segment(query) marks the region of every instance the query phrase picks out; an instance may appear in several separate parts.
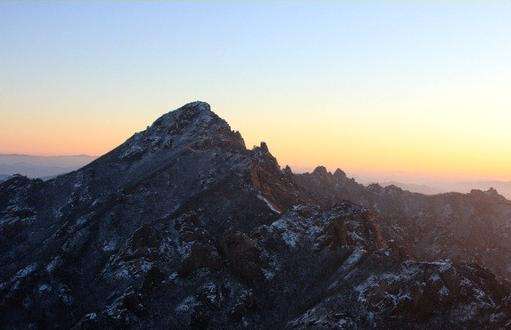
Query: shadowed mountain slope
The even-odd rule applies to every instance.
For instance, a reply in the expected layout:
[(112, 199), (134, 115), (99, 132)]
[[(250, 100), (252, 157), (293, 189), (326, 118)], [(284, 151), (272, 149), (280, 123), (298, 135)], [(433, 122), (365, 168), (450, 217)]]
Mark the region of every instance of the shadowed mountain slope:
[(0, 184), (0, 294), (0, 324), (7, 328), (269, 328), (362, 328), (407, 327), (415, 328), (502, 327), (511, 325), (510, 285), (503, 279), (509, 274), (504, 259), (509, 256), (508, 243), (499, 241), (506, 238), (511, 205), (494, 191), (428, 196), (406, 192), (394, 187), (361, 186), (339, 170), (330, 175), (323, 166), (308, 174), (294, 175), (289, 168), (281, 168), (264, 143), (251, 150), (246, 149), (242, 137), (203, 102), (193, 102), (162, 116), (143, 132), (137, 133), (120, 146), (81, 169), (48, 181), (36, 180), (15, 176)]

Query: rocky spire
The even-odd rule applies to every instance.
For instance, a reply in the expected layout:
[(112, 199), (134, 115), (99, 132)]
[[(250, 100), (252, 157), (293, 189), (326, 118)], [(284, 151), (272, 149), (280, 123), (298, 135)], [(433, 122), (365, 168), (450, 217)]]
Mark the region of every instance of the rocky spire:
[(313, 170), (312, 174), (320, 176), (327, 176), (329, 174), (327, 170), (324, 166), (318, 166)]
[(338, 179), (342, 179), (346, 178), (346, 176), (345, 172), (338, 168), (337, 168), (334, 173), (333, 175)]

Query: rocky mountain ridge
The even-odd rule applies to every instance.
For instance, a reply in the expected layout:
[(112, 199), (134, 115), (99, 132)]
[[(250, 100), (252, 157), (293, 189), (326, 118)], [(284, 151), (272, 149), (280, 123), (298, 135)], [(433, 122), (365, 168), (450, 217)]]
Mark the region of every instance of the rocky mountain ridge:
[(331, 174), (323, 166), (308, 174), (293, 174), (289, 167), (282, 169), (264, 144), (249, 150), (238, 132), (234, 131), (203, 102), (193, 102), (162, 116), (143, 132), (137, 133), (120, 146), (77, 171), (46, 181), (15, 176), (0, 184), (0, 260), (3, 266), (0, 272), (0, 325), (9, 328), (268, 328), (372, 328), (399, 327), (422, 328), (495, 328), (511, 326), (511, 315), (507, 236), (511, 211), (510, 203), (493, 191), (431, 196), (410, 193), (395, 187), (361, 186), (338, 170)]

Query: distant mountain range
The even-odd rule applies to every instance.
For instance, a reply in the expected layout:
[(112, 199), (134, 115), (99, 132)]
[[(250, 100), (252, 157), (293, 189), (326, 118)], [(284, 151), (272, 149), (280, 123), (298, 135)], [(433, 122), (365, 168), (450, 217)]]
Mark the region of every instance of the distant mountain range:
[(411, 192), (415, 192), (427, 195), (431, 195), (443, 193), (448, 191), (439, 188), (433, 187), (427, 185), (410, 183), (405, 183), (394, 181), (389, 181), (380, 183), (383, 187), (394, 186), (396, 186), (403, 189)]
[(511, 321), (511, 203), (494, 190), (428, 195), (409, 192), (395, 186), (361, 185), (338, 169), (332, 173), (320, 165), (309, 173), (296, 174), (287, 166), (282, 168), (265, 143), (248, 150), (240, 133), (233, 130), (203, 102), (193, 102), (162, 116), (143, 132), (136, 133), (123, 144), (76, 171), (47, 180), (34, 179), (16, 175), (0, 184), (0, 326), (7, 329), (292, 329), (510, 329)]
[(19, 174), (34, 178), (46, 178), (70, 172), (79, 168), (93, 161), (97, 157), (85, 155), (57, 156), (42, 156), (11, 154), (0, 154), (0, 178), (15, 174)]
[(501, 194), (511, 200), (511, 182), (503, 181), (495, 181), (451, 182), (438, 183), (435, 185), (426, 185), (393, 181), (381, 182), (381, 186), (388, 186), (393, 185), (409, 191), (429, 195), (451, 192), (469, 193), (472, 189), (487, 190), (493, 188), (497, 190)]

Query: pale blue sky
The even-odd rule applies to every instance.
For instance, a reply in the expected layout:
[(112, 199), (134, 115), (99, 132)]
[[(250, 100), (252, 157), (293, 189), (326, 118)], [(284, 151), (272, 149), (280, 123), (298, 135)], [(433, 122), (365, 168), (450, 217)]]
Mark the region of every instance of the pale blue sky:
[[(496, 142), (511, 138), (508, 127), (511, 100), (508, 92), (511, 81), (511, 1), (366, 1), (212, 2), (116, 1), (93, 2), (37, 1), (15, 2), (3, 1), (0, 8), (0, 152), (57, 153), (102, 153), (151, 122), (161, 113), (195, 99), (207, 101), (237, 129), (241, 131), (250, 145), (264, 138), (282, 162), (307, 167), (318, 163), (355, 169), (378, 170), (368, 152), (382, 159), (384, 169), (438, 173), (444, 165), (449, 174), (459, 171), (461, 164), (475, 163), (469, 175), (504, 175), (511, 163), (511, 158), (497, 159), (499, 153), (511, 151)], [(453, 150), (461, 154), (447, 164), (438, 163)], [(485, 159), (490, 159), (497, 167), (484, 166)], [(475, 160), (470, 153), (472, 149), (481, 156)], [(439, 147), (441, 141), (453, 142)]]

